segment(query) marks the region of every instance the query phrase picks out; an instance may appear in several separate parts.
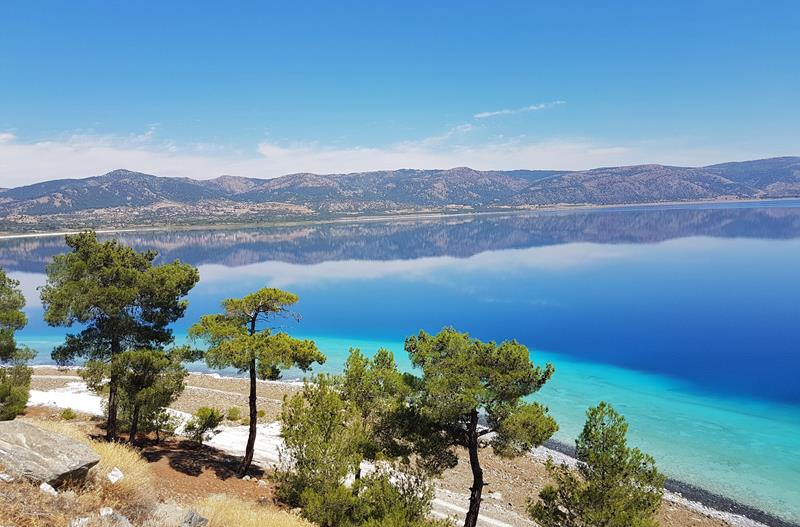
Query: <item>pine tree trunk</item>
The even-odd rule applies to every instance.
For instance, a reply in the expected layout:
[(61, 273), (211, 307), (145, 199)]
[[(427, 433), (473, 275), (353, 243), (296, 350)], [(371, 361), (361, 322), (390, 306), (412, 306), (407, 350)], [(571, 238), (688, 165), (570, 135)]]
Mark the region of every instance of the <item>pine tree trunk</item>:
[(250, 379), (249, 408), (249, 414), (250, 418), (249, 429), (249, 433), (244, 458), (238, 472), (240, 478), (245, 476), (252, 462), (254, 454), (254, 447), (257, 430), (257, 400), (256, 391), (257, 387), (256, 372), (256, 364), (255, 357), (252, 356), (249, 369)]
[(478, 435), (477, 431), (478, 417), (477, 411), (473, 410), (470, 417), (470, 422), (468, 432), (468, 446), (470, 465), (473, 477), (473, 483), (470, 492), (470, 496), (469, 509), (465, 519), (464, 527), (475, 527), (477, 523), (480, 509), (482, 491), (484, 486), (483, 473), (479, 460), (478, 453)]
[[(116, 440), (117, 434), (117, 413), (118, 405), (117, 388), (118, 380), (112, 369), (112, 374), (109, 379), (109, 388), (108, 413), (106, 427), (106, 440), (111, 441)], [(120, 341), (115, 337), (111, 342), (111, 361), (120, 351)]]
[(134, 444), (136, 441), (136, 436), (138, 431), (139, 413), (140, 409), (139, 404), (134, 404), (134, 405), (131, 417), (131, 425), (130, 430), (129, 443)]

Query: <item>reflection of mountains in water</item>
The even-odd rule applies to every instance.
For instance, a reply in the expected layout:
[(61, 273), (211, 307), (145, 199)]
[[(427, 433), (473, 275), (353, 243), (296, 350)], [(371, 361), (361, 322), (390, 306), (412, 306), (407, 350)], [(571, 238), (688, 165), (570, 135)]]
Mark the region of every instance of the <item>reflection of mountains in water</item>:
[[(436, 256), (466, 257), (485, 251), (580, 242), (603, 243), (649, 243), (690, 236), (735, 237), (786, 239), (800, 237), (800, 207), (686, 208), (631, 210), (606, 210), (453, 217), (437, 219), (412, 219), (306, 225), (290, 227), (121, 233), (116, 236), (124, 243), (140, 248), (153, 248), (159, 251), (161, 261), (181, 260), (195, 265), (210, 264), (237, 266), (266, 261), (312, 264), (332, 260), (358, 259), (367, 260), (408, 259)], [(12, 239), (0, 241), (0, 266), (11, 271), (41, 272), (52, 256), (64, 251), (63, 239), (59, 237)]]

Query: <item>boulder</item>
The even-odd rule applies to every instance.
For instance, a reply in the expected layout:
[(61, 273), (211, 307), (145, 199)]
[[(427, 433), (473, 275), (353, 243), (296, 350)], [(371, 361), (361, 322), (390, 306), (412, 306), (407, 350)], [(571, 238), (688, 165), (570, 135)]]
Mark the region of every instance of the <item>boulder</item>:
[(181, 522), (180, 527), (206, 527), (209, 523), (207, 519), (200, 515), (194, 510), (188, 510), (184, 515)]
[(43, 429), (28, 422), (15, 420), (11, 421), (0, 421), (0, 463), (8, 473), (38, 483), (44, 482), (56, 488), (67, 481), (79, 481), (84, 479), (90, 468), (99, 462), (99, 456), (87, 445), (63, 435)]
[(153, 513), (153, 518), (160, 527), (206, 527), (209, 523), (207, 519), (202, 516), (192, 509), (186, 509), (173, 503), (163, 503), (158, 505)]

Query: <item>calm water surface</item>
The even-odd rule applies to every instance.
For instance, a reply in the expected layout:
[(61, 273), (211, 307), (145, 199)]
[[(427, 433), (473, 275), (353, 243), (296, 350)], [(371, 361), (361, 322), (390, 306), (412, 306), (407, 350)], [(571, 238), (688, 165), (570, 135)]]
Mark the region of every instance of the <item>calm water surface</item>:
[[(330, 358), (323, 371), (339, 371), (350, 345), (371, 353), (381, 346), (394, 350), (402, 366), (409, 367), (402, 346), (403, 338), (422, 329), (433, 332), (449, 324), (483, 339), (516, 338), (531, 348), (535, 362), (553, 362), (557, 373), (539, 395), (562, 426), (556, 438), (570, 443), (580, 431), (587, 406), (609, 400), (630, 421), (632, 442), (654, 455), (665, 473), (793, 521), (800, 521), (800, 250), (800, 202), (783, 202), (762, 206), (724, 206), (578, 212), (321, 225), (288, 228), (137, 233), (118, 236), (127, 244), (160, 250), (162, 260), (180, 259), (200, 267), (201, 281), (192, 293), (186, 318), (174, 327), (179, 338), (200, 315), (217, 310), (220, 299), (244, 294), (265, 285), (289, 289), (299, 295), (300, 323), (285, 321), (284, 329), (296, 335), (315, 338)], [(61, 238), (0, 240), (0, 264), (22, 282), (28, 301), (29, 324), (19, 339), (41, 352), (36, 361), (46, 363), (53, 345), (62, 339), (65, 331), (44, 325), (35, 288), (44, 282), (43, 268), (52, 256), (65, 250)]]

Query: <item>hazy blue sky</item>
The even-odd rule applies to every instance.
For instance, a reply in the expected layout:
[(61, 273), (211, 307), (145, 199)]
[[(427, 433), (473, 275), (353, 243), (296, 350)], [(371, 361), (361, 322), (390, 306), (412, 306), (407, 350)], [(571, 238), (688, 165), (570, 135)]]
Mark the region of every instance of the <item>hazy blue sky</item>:
[(0, 3), (0, 186), (57, 177), (83, 177), (122, 167), (159, 174), (212, 177), (223, 173), (267, 177), (298, 171), (333, 172), (407, 167), (544, 168), (588, 168), (601, 165), (650, 162), (692, 164), (800, 153), (800, 2), (675, 1), (561, 2), (241, 2), (79, 2), (18, 0)]

